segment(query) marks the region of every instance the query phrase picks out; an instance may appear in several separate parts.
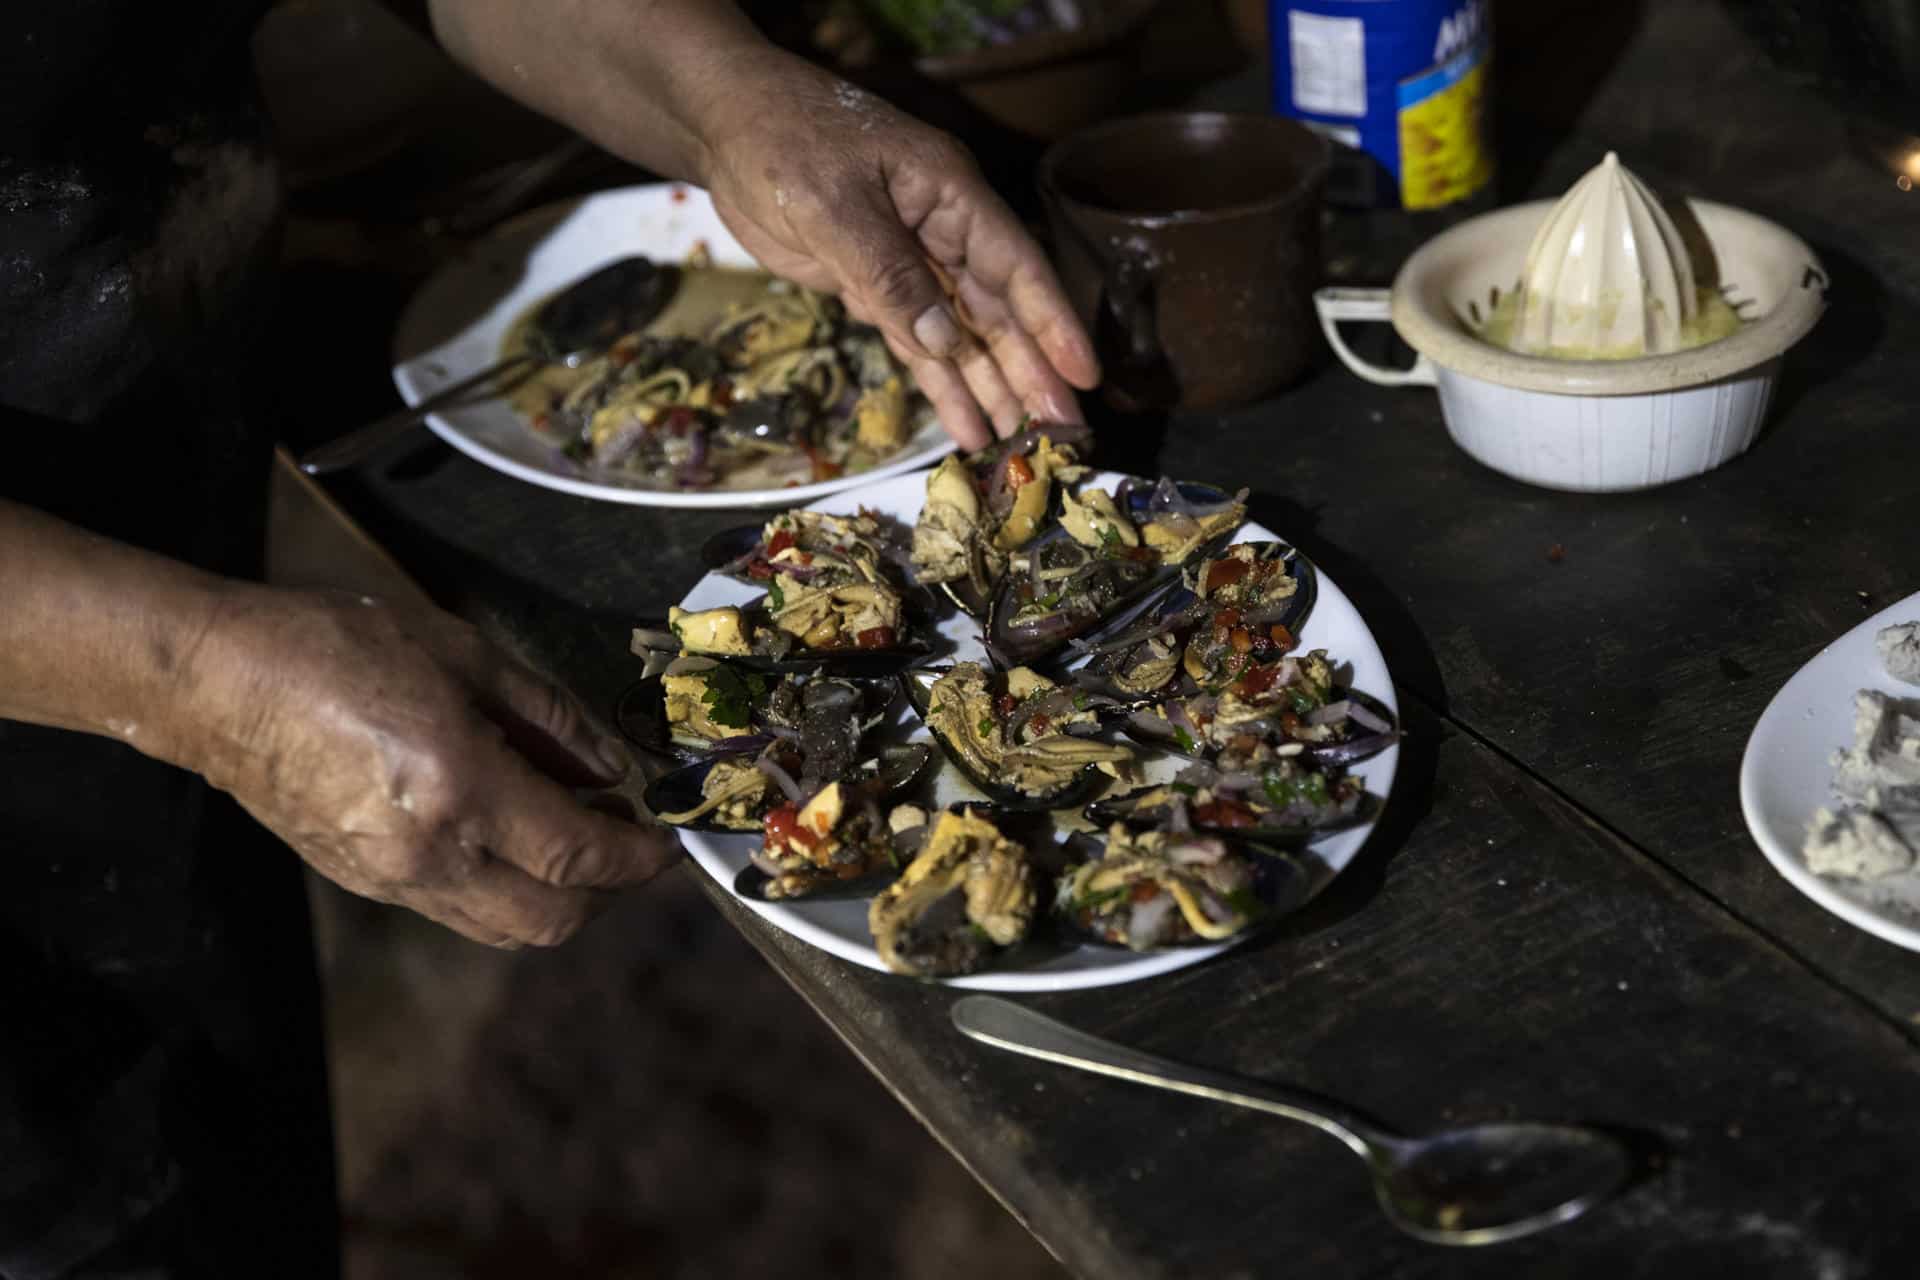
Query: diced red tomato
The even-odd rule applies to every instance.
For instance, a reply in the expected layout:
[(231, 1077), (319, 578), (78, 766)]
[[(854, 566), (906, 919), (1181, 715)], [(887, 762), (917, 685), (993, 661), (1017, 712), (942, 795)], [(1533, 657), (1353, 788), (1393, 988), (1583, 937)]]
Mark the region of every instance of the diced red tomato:
[(731, 382), (722, 376), (712, 382), (709, 395), (710, 405), (717, 410), (729, 409), (733, 403), (733, 390)]
[(767, 556), (770, 558), (795, 545), (795, 537), (789, 530), (781, 529), (775, 533), (767, 545)]
[(1252, 647), (1252, 638), (1246, 628), (1236, 626), (1231, 631), (1229, 637), (1230, 642), (1235, 652), (1244, 654), (1250, 651)]
[(1243, 697), (1253, 697), (1270, 689), (1277, 678), (1277, 668), (1271, 664), (1257, 664), (1249, 668), (1239, 683), (1239, 691)]
[(658, 421), (659, 425), (669, 433), (677, 436), (687, 434), (697, 422), (697, 416), (695, 411), (685, 406), (675, 406), (666, 410)]
[(889, 627), (879, 627), (860, 631), (856, 637), (856, 646), (865, 649), (881, 649), (894, 647), (896, 643), (896, 635), (894, 629)]
[(1223, 828), (1233, 828), (1250, 827), (1256, 825), (1255, 818), (1251, 810), (1239, 802), (1224, 797), (1195, 807), (1193, 814), (1194, 820), (1202, 825)]
[(1275, 623), (1270, 627), (1269, 633), (1274, 644), (1284, 652), (1293, 649), (1298, 641), (1284, 624)]
[(549, 414), (545, 413), (535, 414), (532, 420), (532, 425), (536, 431), (544, 432), (549, 429), (551, 419)]
[(748, 565), (747, 572), (750, 577), (760, 580), (771, 579), (775, 573), (774, 567), (762, 560), (755, 560)]
[(1242, 616), (1239, 610), (1228, 606), (1215, 612), (1213, 619), (1213, 625), (1216, 631), (1229, 632), (1241, 624)]
[(1009, 693), (1002, 693), (995, 704), (997, 713), (1002, 719), (1011, 715), (1017, 706), (1019, 700)]
[(1141, 881), (1133, 885), (1129, 894), (1129, 902), (1139, 904), (1151, 901), (1161, 893), (1160, 888), (1151, 881)]
[(1017, 493), (1020, 489), (1034, 480), (1034, 470), (1025, 457), (1016, 454), (1009, 457), (1007, 466), (1009, 490)]
[(1291, 711), (1283, 711), (1279, 718), (1282, 730), (1289, 736), (1296, 736), (1304, 726), (1304, 723), (1298, 715)]
[(1051, 719), (1044, 713), (1036, 713), (1030, 718), (1029, 723), (1035, 736), (1043, 736), (1051, 732)]
[(767, 814), (764, 821), (764, 847), (770, 850), (777, 850), (785, 847), (798, 826), (798, 814), (796, 806), (789, 804), (774, 809)]
[(1203, 591), (1209, 593), (1223, 587), (1240, 581), (1247, 576), (1248, 566), (1246, 562), (1232, 558), (1209, 562), (1204, 576)]
[(1143, 545), (1131, 547), (1126, 550), (1126, 558), (1139, 562), (1147, 562), (1159, 560), (1159, 553), (1150, 547)]

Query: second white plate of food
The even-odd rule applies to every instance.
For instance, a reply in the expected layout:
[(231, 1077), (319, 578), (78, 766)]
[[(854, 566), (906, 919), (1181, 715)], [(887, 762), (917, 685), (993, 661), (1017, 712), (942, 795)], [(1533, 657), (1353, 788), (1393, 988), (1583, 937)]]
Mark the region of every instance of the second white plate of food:
[[(1024, 964), (1010, 963), (965, 977), (944, 980), (948, 985), (983, 990), (1030, 992), (1082, 988), (1134, 981), (1202, 962), (1235, 944), (1231, 942), (1142, 953), (1089, 945), (1053, 952)], [(1394, 683), (1377, 643), (1348, 597), (1323, 573), (1319, 575), (1317, 600), (1298, 637), (1302, 649), (1325, 649), (1349, 686), (1373, 695), (1398, 715)], [(767, 902), (741, 897), (741, 901), (765, 919), (801, 940), (867, 968), (886, 971), (868, 930), (866, 901)], [(924, 501), (925, 474), (914, 473), (883, 480), (809, 504), (817, 510), (850, 515), (864, 508), (912, 526)], [(760, 837), (682, 830), (681, 839), (695, 862), (729, 892)], [(1306, 855), (1315, 895), (1358, 855), (1373, 829), (1372, 823), (1329, 834), (1310, 845)], [(680, 603), (689, 611), (745, 603), (761, 594), (754, 587), (709, 573)], [(1387, 800), (1400, 754), (1395, 746), (1351, 768), (1381, 802)], [(941, 633), (958, 647), (954, 660), (985, 660), (985, 651), (972, 620), (957, 615), (943, 622)], [(1239, 528), (1234, 540), (1285, 539), (1255, 522)], [(1091, 476), (1086, 483), (1112, 489), (1123, 477), (1108, 473)], [(924, 741), (926, 732), (919, 727), (913, 736)]]
[[(396, 334), (394, 382), (410, 405), (496, 362), (514, 322), (542, 299), (617, 259), (635, 255), (677, 265), (700, 253), (719, 266), (754, 270), (758, 265), (727, 230), (704, 190), (669, 182), (617, 189), (524, 215), (482, 240), (427, 281), (405, 308)], [(647, 487), (642, 481), (574, 461), (535, 430), (508, 399), (482, 396), (429, 416), (427, 425), (444, 441), (488, 467), (537, 485), (599, 500), (663, 507), (748, 507), (793, 506), (886, 476), (928, 465), (955, 447), (930, 412), (917, 422), (907, 444), (869, 469), (822, 480), (781, 484), (777, 487), (688, 489)]]
[(1867, 688), (1905, 699), (1920, 699), (1920, 689), (1890, 677), (1875, 648), (1875, 633), (1888, 626), (1920, 619), (1920, 592), (1868, 618), (1825, 647), (1784, 684), (1758, 720), (1745, 749), (1739, 788), (1744, 817), (1763, 854), (1781, 875), (1818, 904), (1861, 929), (1909, 949), (1920, 950), (1920, 873), (1907, 873), (1876, 881), (1854, 881), (1820, 876), (1810, 870), (1801, 851), (1811, 816), (1818, 807), (1829, 806), (1834, 753), (1853, 744), (1855, 693)]

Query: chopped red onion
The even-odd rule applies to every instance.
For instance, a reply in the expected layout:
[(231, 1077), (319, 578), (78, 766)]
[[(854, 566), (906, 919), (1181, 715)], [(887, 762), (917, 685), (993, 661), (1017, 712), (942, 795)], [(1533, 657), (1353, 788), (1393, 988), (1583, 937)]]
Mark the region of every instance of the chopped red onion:
[(1187, 840), (1171, 845), (1168, 850), (1169, 860), (1180, 865), (1210, 865), (1220, 862), (1227, 854), (1225, 843), (1217, 837), (1201, 837)]
[(762, 755), (755, 763), (756, 768), (775, 781), (790, 802), (796, 806), (804, 805), (806, 797), (797, 781), (769, 755)]
[(771, 877), (777, 878), (784, 873), (775, 861), (765, 852), (764, 848), (756, 848), (749, 853), (749, 859), (755, 867)]
[(1349, 718), (1353, 704), (1350, 700), (1343, 699), (1325, 705), (1310, 712), (1304, 717), (1307, 724), (1318, 727)]
[(1160, 940), (1169, 917), (1176, 905), (1170, 895), (1163, 892), (1153, 898), (1133, 906), (1128, 922), (1128, 941), (1131, 946), (1141, 948), (1152, 946)]
[(1393, 729), (1389, 722), (1368, 708), (1357, 699), (1349, 699), (1349, 717), (1363, 727), (1376, 733), (1389, 733)]

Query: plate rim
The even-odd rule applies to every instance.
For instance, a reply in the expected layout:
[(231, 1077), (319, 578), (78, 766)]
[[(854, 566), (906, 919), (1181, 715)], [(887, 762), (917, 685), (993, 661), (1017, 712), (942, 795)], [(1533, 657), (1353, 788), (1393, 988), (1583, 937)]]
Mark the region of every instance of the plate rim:
[(1783, 682), (1756, 720), (1743, 750), (1739, 776), (1739, 795), (1743, 820), (1763, 856), (1786, 881), (1822, 908), (1859, 929), (1908, 950), (1920, 951), (1920, 925), (1904, 925), (1876, 908), (1849, 897), (1806, 866), (1797, 847), (1783, 844), (1761, 811), (1764, 739), (1789, 721), (1796, 685), (1818, 679), (1820, 664), (1863, 632), (1876, 631), (1899, 620), (1896, 615), (1920, 612), (1920, 591), (1916, 591), (1871, 615), (1831, 640), (1802, 664)]
[[(1110, 964), (1052, 972), (1014, 969), (984, 971), (955, 978), (915, 980), (886, 969), (870, 943), (858, 947), (826, 927), (795, 913), (794, 905), (762, 902), (739, 895), (733, 888), (734, 871), (707, 845), (708, 833), (681, 832), (681, 839), (689, 857), (721, 891), (791, 938), (867, 970), (902, 979), (967, 990), (1026, 993), (1087, 989), (1131, 983), (1202, 963), (1249, 940), (1244, 936), (1209, 945), (1130, 954)], [(1399, 718), (1398, 696), (1391, 670), (1375, 634), (1352, 599), (1316, 564), (1321, 584), (1316, 609), (1332, 595), (1349, 611), (1387, 678), (1382, 698)], [(1400, 751), (1397, 744), (1368, 761), (1385, 774), (1379, 782), (1383, 812), (1398, 776)], [(1328, 876), (1327, 883), (1364, 854), (1380, 830), (1377, 816), (1356, 833), (1361, 840), (1341, 867)], [(1244, 520), (1234, 538), (1252, 535), (1284, 540), (1282, 536), (1256, 521)], [(1101, 471), (1090, 474), (1085, 483), (1105, 485), (1117, 481), (1122, 473)], [(827, 500), (856, 501), (859, 493), (842, 491), (807, 505), (818, 510)], [(705, 573), (680, 596), (681, 604), (716, 574)], [(901, 484), (908, 476), (898, 475), (876, 479), (871, 487)]]
[[(711, 246), (722, 256), (757, 263), (725, 226), (705, 189), (683, 182), (666, 181), (613, 187), (540, 205), (513, 217), (439, 267), (413, 289), (402, 309), (392, 337), (390, 376), (403, 402), (411, 408), (429, 395), (422, 378), (434, 366), (442, 370), (434, 379), (449, 382), (474, 371), (446, 356), (498, 312), (497, 304), (431, 347), (406, 356), (407, 338), (425, 326), (425, 308), (449, 283), (485, 270), (488, 249), (549, 221), (542, 238), (528, 247), (530, 252), (564, 229), (575, 214), (598, 202), (664, 204), (710, 218), (727, 241)], [(601, 483), (536, 467), (491, 448), (450, 419), (434, 411), (424, 421), (435, 436), (474, 461), (515, 479), (569, 495), (634, 506), (686, 509), (762, 508), (797, 505), (937, 462), (959, 446), (950, 436), (853, 475), (778, 489), (686, 491), (649, 489)], [(607, 262), (638, 247), (613, 245), (607, 255)]]

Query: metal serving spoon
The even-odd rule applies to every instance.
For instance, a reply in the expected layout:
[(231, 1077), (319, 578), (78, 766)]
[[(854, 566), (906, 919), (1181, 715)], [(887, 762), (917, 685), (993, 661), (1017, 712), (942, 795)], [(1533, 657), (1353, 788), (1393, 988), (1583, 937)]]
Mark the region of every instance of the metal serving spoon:
[(973, 995), (960, 998), (950, 1010), (955, 1027), (972, 1038), (1003, 1049), (1100, 1074), (1273, 1114), (1307, 1123), (1336, 1138), (1368, 1163), (1382, 1208), (1396, 1227), (1424, 1241), (1452, 1245), (1482, 1245), (1516, 1238), (1571, 1220), (1603, 1200), (1626, 1180), (1630, 1167), (1627, 1151), (1611, 1137), (1588, 1128), (1528, 1123), (1478, 1125), (1415, 1139), (1391, 1135), (1338, 1104), (1306, 1092), (1237, 1078), (1138, 1052), (1082, 1032), (1001, 998)]
[(298, 466), (308, 475), (324, 475), (356, 464), (390, 441), (423, 422), (427, 416), (480, 387), (549, 363), (575, 366), (610, 347), (617, 339), (650, 323), (673, 297), (680, 277), (679, 268), (636, 256), (617, 260), (566, 287), (543, 304), (528, 329), (528, 350), (500, 361), (446, 387), (422, 400), (315, 448), (300, 458)]

